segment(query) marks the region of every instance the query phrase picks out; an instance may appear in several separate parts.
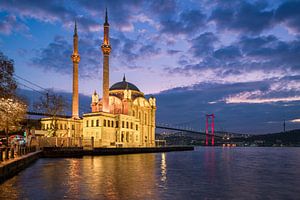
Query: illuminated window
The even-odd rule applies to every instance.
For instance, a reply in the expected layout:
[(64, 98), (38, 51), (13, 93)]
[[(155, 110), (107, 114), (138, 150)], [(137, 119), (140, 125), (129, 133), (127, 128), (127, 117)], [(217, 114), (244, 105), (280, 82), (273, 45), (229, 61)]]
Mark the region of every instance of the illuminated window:
[(124, 142), (124, 132), (122, 130), (121, 141), (122, 142)]

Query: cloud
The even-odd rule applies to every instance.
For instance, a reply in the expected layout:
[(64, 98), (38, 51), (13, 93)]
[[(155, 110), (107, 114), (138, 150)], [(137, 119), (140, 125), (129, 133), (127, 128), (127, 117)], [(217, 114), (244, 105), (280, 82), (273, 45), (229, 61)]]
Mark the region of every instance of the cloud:
[(201, 34), (197, 37), (191, 40), (192, 48), (191, 46), (191, 51), (195, 57), (211, 55), (214, 50), (214, 46), (215, 44), (218, 40), (217, 36), (214, 33), (210, 32), (206, 32), (202, 34)]
[(40, 21), (50, 23), (60, 22), (66, 27), (72, 27), (76, 18), (81, 32), (90, 32), (99, 31), (100, 25), (93, 20), (93, 18), (87, 17), (79, 14), (74, 10), (64, 4), (60, 1), (56, 0), (50, 1), (28, 0), (23, 0), (16, 3), (15, 1), (3, 0), (0, 4), (0, 11), (3, 11), (11, 13), (24, 19), (26, 18), (39, 20)]
[(217, 7), (213, 10), (209, 20), (216, 23), (218, 29), (222, 30), (226, 30), (244, 33), (257, 34), (261, 33), (264, 30), (272, 27), (273, 10), (269, 11), (266, 9), (267, 5), (256, 3), (250, 3), (246, 1), (241, 1), (237, 3), (235, 1), (233, 6), (223, 6)]
[(288, 27), (291, 31), (296, 33), (299, 34), (300, 32), (300, 11), (299, 13), (300, 6), (300, 2), (298, 1), (288, 1), (283, 3), (277, 8), (277, 9), (275, 13), (275, 18), (278, 22), (282, 23)]
[(285, 97), (277, 98), (264, 98), (258, 97), (266, 94), (261, 91), (257, 90), (250, 92), (246, 91), (235, 95), (232, 95), (226, 98), (225, 101), (228, 104), (240, 103), (259, 104), (271, 103), (278, 102), (287, 102), (300, 101), (300, 95), (298, 96)]
[[(73, 47), (65, 38), (60, 36), (56, 36), (53, 42), (49, 43), (47, 47), (38, 49), (37, 48), (35, 56), (31, 60), (32, 65), (43, 69), (47, 71), (49, 70), (64, 74), (69, 74), (72, 69), (72, 62), (70, 56), (71, 56)], [(79, 64), (79, 74), (82, 78), (93, 77), (99, 75), (100, 66), (101, 62), (100, 61), (101, 51), (93, 45), (91, 40), (83, 39), (79, 39), (79, 53), (81, 57), (81, 60)]]
[(200, 10), (188, 10), (190, 11), (185, 11), (181, 12), (177, 19), (167, 18), (168, 19), (163, 19), (160, 21), (161, 25), (161, 30), (159, 30), (163, 33), (174, 34), (193, 34), (200, 29), (205, 27), (206, 17)]
[(0, 33), (7, 35), (9, 35), (14, 32), (20, 32), (24, 34), (27, 34), (29, 32), (29, 28), (24, 24), (23, 23), (19, 23), (15, 15), (7, 15), (2, 17), (4, 18), (0, 20)]
[(294, 120), (290, 120), (290, 122), (295, 123), (300, 123), (300, 119), (292, 119)]

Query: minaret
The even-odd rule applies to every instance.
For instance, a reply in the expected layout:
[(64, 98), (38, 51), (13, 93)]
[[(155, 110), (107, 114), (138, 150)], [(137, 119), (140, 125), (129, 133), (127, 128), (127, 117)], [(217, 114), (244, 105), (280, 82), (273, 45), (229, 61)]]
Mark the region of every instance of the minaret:
[(78, 41), (77, 28), (77, 24), (75, 20), (75, 25), (73, 39), (73, 53), (71, 57), (71, 58), (73, 62), (73, 86), (72, 105), (72, 118), (77, 119), (79, 119), (79, 110), (78, 87), (78, 65), (80, 61), (80, 56), (78, 52)]
[(101, 111), (108, 112), (109, 112), (109, 56), (111, 49), (111, 47), (109, 41), (109, 26), (107, 14), (107, 8), (106, 10), (105, 16), (104, 31), (104, 35), (103, 42), (101, 46), (101, 47), (103, 54), (103, 94), (102, 98), (103, 106), (103, 110)]

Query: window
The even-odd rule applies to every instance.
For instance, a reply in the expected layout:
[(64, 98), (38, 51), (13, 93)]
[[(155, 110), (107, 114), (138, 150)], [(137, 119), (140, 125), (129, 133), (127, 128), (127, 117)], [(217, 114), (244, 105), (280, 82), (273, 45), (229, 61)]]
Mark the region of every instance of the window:
[(91, 127), (95, 126), (94, 125), (94, 120), (91, 120)]
[(131, 129), (133, 129), (133, 123), (131, 121)]
[(129, 122), (126, 122), (126, 127), (128, 130), (129, 126)]
[(46, 129), (48, 129), (49, 128), (47, 123)]
[(120, 127), (119, 126), (119, 121), (116, 121), (116, 128)]
[(99, 120), (96, 120), (96, 125), (98, 128), (99, 124)]
[(123, 121), (122, 122), (122, 128), (125, 128), (124, 124), (126, 123)]
[(138, 125), (136, 123), (136, 130), (138, 130)]
[(108, 127), (110, 127), (110, 120), (108, 120)]
[(75, 128), (74, 124), (73, 126), (72, 124), (72, 130), (76, 129)]
[(105, 128), (106, 126), (106, 120), (104, 118), (103, 125)]
[(135, 116), (135, 111), (133, 109), (133, 116)]
[(67, 125), (65, 123), (65, 129), (67, 129)]
[(86, 127), (88, 127), (89, 123), (88, 119), (86, 122)]
[(114, 121), (111, 121), (111, 127), (114, 127)]
[(60, 129), (63, 129), (63, 125), (61, 123), (60, 125)]

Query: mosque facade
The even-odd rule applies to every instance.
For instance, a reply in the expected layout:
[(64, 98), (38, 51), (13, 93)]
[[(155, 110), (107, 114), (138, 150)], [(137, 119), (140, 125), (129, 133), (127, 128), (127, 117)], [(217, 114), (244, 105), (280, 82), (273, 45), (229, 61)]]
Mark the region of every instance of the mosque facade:
[[(73, 84), (72, 107), (72, 118), (65, 119), (61, 118), (56, 119), (57, 132), (57, 136), (66, 137), (81, 137), (84, 139), (89, 139), (93, 138), (95, 147), (151, 147), (155, 146), (156, 99), (154, 97), (146, 98), (143, 92), (141, 92), (137, 86), (127, 81), (125, 75), (122, 81), (116, 83), (109, 87), (109, 59), (111, 51), (111, 47), (109, 39), (109, 26), (107, 12), (105, 13), (104, 32), (104, 36), (101, 48), (103, 55), (103, 66), (102, 97), (101, 99), (95, 90), (91, 99), (91, 112), (83, 114), (82, 118), (79, 117), (78, 79), (78, 67), (80, 60), (80, 56), (78, 50), (78, 42), (77, 25), (75, 24), (73, 39), (73, 53), (71, 57), (73, 64)], [(53, 118), (43, 118), (41, 121), (43, 130), (48, 130), (53, 122)]]

